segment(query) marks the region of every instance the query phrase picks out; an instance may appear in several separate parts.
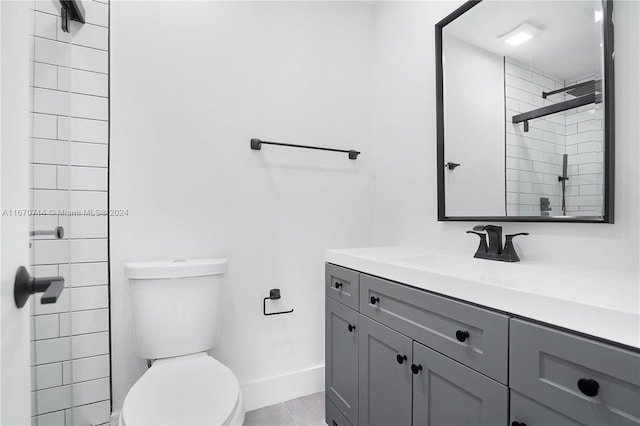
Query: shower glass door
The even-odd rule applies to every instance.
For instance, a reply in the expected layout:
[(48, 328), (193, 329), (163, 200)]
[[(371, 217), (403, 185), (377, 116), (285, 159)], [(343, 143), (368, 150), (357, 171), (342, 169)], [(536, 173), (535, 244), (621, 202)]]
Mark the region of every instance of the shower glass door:
[(107, 244), (107, 161), (108, 77), (106, 68), (108, 51), (108, 3), (84, 0), (87, 23), (69, 22), (68, 33), (62, 29), (61, 6), (59, 0), (37, 0), (32, 2), (32, 59), (31, 200), (31, 249), (30, 274), (36, 277), (60, 276), (64, 278), (64, 288), (56, 303), (41, 304), (41, 292), (30, 298), (31, 322), (32, 425), (96, 425), (109, 423), (111, 410), (109, 340), (109, 314)]
[(50, 424), (65, 425), (73, 407), (71, 319), (70, 262), (70, 234), (69, 219), (65, 214), (70, 208), (69, 178), (70, 156), (68, 135), (64, 131), (64, 124), (70, 114), (70, 84), (71, 46), (69, 36), (61, 30), (60, 6), (53, 1), (34, 1), (33, 9), (31, 81), (32, 93), (31, 166), (32, 170), (31, 191), (32, 214), (30, 242), (31, 252), (30, 265), (31, 275), (38, 277), (61, 276), (65, 281), (64, 288), (56, 303), (41, 304), (42, 293), (31, 296), (31, 327), (32, 355), (31, 359), (32, 391), (32, 425)]

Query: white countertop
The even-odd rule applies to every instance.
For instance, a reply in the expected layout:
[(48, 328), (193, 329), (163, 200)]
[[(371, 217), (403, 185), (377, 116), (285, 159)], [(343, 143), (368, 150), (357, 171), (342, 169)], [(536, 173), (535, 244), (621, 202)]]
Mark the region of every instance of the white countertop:
[(637, 274), (595, 270), (553, 268), (527, 261), (512, 263), (437, 254), (421, 248), (403, 247), (375, 247), (365, 248), (327, 250), (325, 261), (362, 272), (467, 301), (516, 315), (551, 324), (640, 349), (640, 281)]

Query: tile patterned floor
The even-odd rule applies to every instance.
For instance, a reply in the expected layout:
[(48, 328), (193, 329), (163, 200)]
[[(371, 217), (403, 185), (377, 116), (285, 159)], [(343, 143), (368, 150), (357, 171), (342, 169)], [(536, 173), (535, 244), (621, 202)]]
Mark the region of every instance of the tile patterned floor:
[(325, 401), (324, 392), (318, 393), (291, 400), (252, 411), (246, 413), (244, 426), (326, 426), (325, 419)]

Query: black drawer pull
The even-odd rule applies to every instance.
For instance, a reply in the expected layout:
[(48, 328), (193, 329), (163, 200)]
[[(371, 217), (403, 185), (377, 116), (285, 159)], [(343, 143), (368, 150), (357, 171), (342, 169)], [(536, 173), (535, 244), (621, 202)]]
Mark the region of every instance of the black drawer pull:
[(423, 369), (422, 365), (418, 365), (412, 364), (411, 366), (411, 370), (414, 375), (420, 374), (418, 373), (423, 370)]
[(519, 422), (517, 421), (513, 421), (511, 424), (511, 426), (527, 426), (526, 423)]
[(370, 298), (370, 302), (373, 306), (374, 305), (378, 302), (380, 302), (380, 298), (379, 297), (371, 296)]
[(456, 332), (456, 336), (457, 340), (461, 342), (465, 342), (469, 337), (469, 333), (468, 331), (458, 330)]
[(599, 384), (596, 380), (590, 379), (585, 379), (583, 378), (578, 380), (577, 384), (580, 391), (585, 395), (591, 397), (595, 397), (598, 393), (599, 388)]
[(349, 324), (348, 327), (349, 332), (351, 332), (356, 329), (356, 326), (354, 325)]
[(406, 355), (402, 355), (398, 354), (396, 358), (396, 359), (399, 364), (403, 364), (407, 359), (407, 357)]
[(338, 426), (337, 422), (334, 420), (332, 420), (332, 425), (334, 426)]
[(336, 281), (334, 284), (334, 286), (336, 289), (340, 289), (343, 285), (342, 283)]

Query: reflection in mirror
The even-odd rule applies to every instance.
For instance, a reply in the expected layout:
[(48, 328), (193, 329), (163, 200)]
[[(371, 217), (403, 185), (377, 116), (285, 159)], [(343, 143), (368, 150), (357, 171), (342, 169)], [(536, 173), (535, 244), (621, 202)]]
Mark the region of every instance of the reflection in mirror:
[[(479, 217), (536, 217), (541, 220), (575, 218), (603, 221), (605, 217), (605, 134), (603, 4), (599, 1), (535, 1), (495, 2), (487, 1), (472, 7), (442, 28), (442, 122), (444, 133), (444, 160), (441, 167), (446, 218)], [(460, 165), (454, 168), (443, 163)]]

